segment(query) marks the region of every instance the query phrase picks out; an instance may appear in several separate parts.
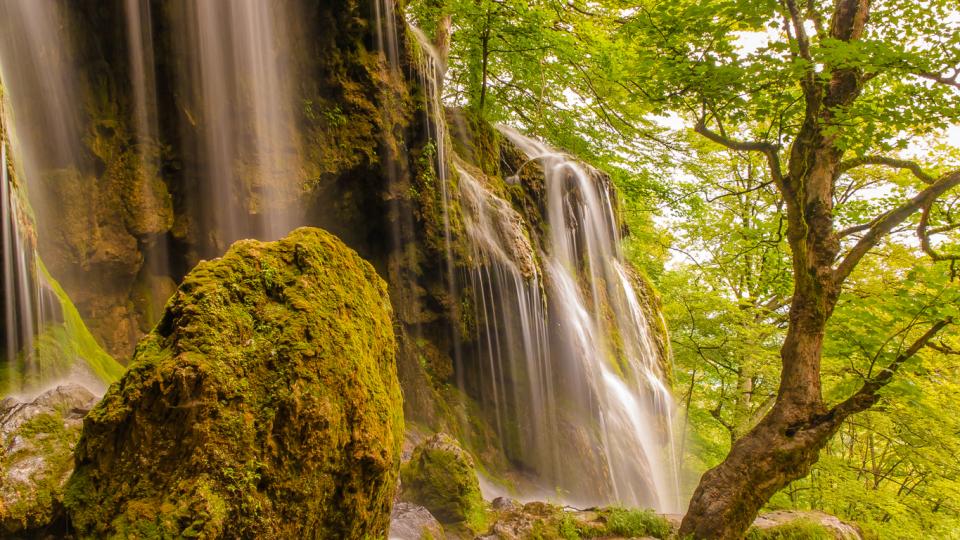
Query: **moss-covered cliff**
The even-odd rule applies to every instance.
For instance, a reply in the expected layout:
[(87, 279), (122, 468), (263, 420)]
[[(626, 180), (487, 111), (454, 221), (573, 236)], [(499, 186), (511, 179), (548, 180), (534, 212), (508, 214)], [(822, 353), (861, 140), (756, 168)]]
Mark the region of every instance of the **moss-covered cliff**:
[(76, 469), (67, 486), (65, 505), (79, 537), (134, 536), (145, 538), (178, 536), (288, 538), (362, 538), (384, 534), (394, 493), (403, 427), (401, 396), (395, 373), (395, 343), (386, 287), (372, 267), (334, 237), (318, 229), (301, 228), (279, 242), (240, 241), (223, 258), (201, 263), (186, 276), (155, 330), (142, 340), (129, 370), (87, 417), (76, 451)]

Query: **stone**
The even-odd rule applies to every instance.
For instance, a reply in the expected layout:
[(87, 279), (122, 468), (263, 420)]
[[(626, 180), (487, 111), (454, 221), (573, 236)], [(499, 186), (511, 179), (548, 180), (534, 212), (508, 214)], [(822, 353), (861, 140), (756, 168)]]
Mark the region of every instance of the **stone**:
[(445, 538), (443, 527), (437, 519), (424, 507), (406, 502), (399, 502), (394, 505), (391, 518), (388, 540), (440, 540)]
[(518, 510), (522, 508), (522, 505), (517, 500), (507, 497), (501, 497), (495, 497), (491, 503), (491, 508), (496, 511), (501, 511)]
[(386, 535), (395, 489), (403, 433), (402, 400), (395, 367), (396, 348), (386, 287), (371, 265), (330, 234), (318, 229), (300, 228), (278, 242), (239, 241), (220, 259), (202, 262), (185, 277), (154, 330), (140, 342), (129, 369), (86, 418), (76, 452), (76, 468), (66, 487), (64, 504), (77, 537), (328, 538), (356, 539)]
[(61, 498), (64, 485), (73, 468), (72, 450), (79, 436), (83, 416), (92, 408), (98, 398), (89, 391), (78, 384), (66, 384), (44, 392), (31, 401), (22, 401), (10, 396), (0, 403), (0, 493), (0, 536), (8, 537), (42, 529), (62, 515)]

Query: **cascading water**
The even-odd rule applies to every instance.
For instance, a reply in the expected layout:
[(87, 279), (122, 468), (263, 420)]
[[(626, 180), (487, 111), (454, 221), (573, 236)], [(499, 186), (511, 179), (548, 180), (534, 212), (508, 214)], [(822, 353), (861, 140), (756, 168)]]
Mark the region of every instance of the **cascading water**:
[[(474, 293), (474, 316), (477, 323), (477, 361), (481, 380), (488, 382), (480, 388), (481, 400), (493, 404), (495, 426), (500, 443), (511, 442), (512, 452), (518, 452), (526, 463), (534, 464), (542, 477), (558, 482), (561, 469), (559, 448), (555, 443), (558, 431), (554, 390), (551, 370), (546, 311), (541, 288), (542, 281), (530, 242), (525, 234), (522, 217), (503, 199), (496, 195), (462, 165), (457, 166), (465, 232), (471, 248), (472, 264), (463, 280)], [(509, 390), (506, 380), (512, 381)]]
[(14, 196), (8, 175), (7, 146), (5, 141), (0, 140), (0, 204), (2, 208), (3, 288), (3, 307), (4, 323), (3, 334), (5, 362), (1, 369), (5, 371), (2, 377), (7, 387), (0, 389), (4, 394), (22, 391), (25, 379), (37, 375), (37, 367), (33, 361), (33, 355), (27, 354), (22, 365), (17, 365), (18, 356), (24, 351), (29, 352), (33, 350), (33, 344), (42, 316), (39, 289), (32, 284), (29, 260), (30, 251), (26, 248), (20, 228), (20, 211), (18, 197)]
[(286, 23), (290, 15), (283, 5), (257, 1), (181, 0), (171, 8), (173, 30), (179, 55), (187, 65), (178, 73), (180, 86), (187, 99), (189, 121), (198, 126), (200, 133), (196, 174), (205, 188), (202, 216), (210, 221), (208, 230), (219, 236), (211, 239), (214, 250), (221, 251), (238, 238), (276, 239), (303, 223), (303, 209), (300, 200), (300, 143), (293, 111), (295, 103), (290, 82), (294, 80), (289, 63), (291, 46)]
[(542, 164), (546, 182), (548, 238), (544, 242), (542, 257), (546, 276), (551, 334), (551, 363), (565, 375), (561, 390), (568, 400), (566, 408), (577, 408), (581, 420), (592, 426), (591, 436), (602, 451), (615, 501), (650, 506), (664, 512), (678, 509), (678, 479), (672, 437), (672, 400), (664, 382), (650, 328), (622, 255), (610, 187), (600, 180), (598, 175), (563, 154), (505, 127), (501, 131), (531, 159)]
[[(126, 38), (133, 101), (132, 116), (135, 138), (136, 154), (139, 160), (138, 167), (141, 172), (141, 198), (145, 209), (160, 209), (165, 203), (152, 191), (149, 179), (159, 177), (161, 167), (160, 142), (153, 35), (153, 25), (149, 0), (124, 0), (124, 12), (126, 27)], [(164, 276), (170, 273), (168, 261), (169, 253), (166, 237), (160, 236), (149, 239), (149, 245), (145, 245), (145, 267), (153, 276)], [(167, 299), (157, 297), (150, 311), (157, 311)], [(162, 215), (162, 211), (154, 210), (155, 215)]]
[[(672, 407), (644, 306), (620, 250), (614, 200), (608, 185), (571, 159), (512, 131), (505, 134), (544, 169), (547, 196), (542, 235), (510, 202), (509, 190), (495, 188), (483, 173), (451, 154), (442, 98), (442, 59), (424, 35), (413, 29), (421, 50), (419, 73), (427, 96), (425, 130), (432, 143), (436, 187), (442, 199), (446, 284), (453, 311), (470, 310), (476, 334), (469, 344), (452, 341), (457, 376), (476, 375), (476, 380), (459, 381), (488, 410), (501, 449), (517, 467), (532, 472), (543, 494), (572, 502), (603, 503), (614, 501), (675, 511), (676, 481), (670, 434)], [(211, 235), (201, 256), (215, 256), (240, 237), (276, 238), (306, 221), (301, 194), (304, 174), (293, 64), (289, 4), (239, 0), (177, 1), (159, 10), (146, 0), (124, 0), (130, 115), (132, 142), (144, 179), (163, 176), (160, 145), (196, 143), (192, 151), (180, 147), (184, 182), (163, 178), (176, 193), (196, 210), (194, 214), (179, 208), (177, 217), (201, 218), (190, 232)], [(32, 210), (41, 224), (55, 223), (44, 200), (44, 175), (68, 168), (92, 178), (97, 167), (81, 167), (91, 156), (81, 143), (88, 134), (81, 118), (77, 67), (70, 58), (68, 27), (60, 18), (60, 3), (29, 0), (0, 1), (0, 54), (2, 77), (17, 116), (31, 121), (16, 124), (17, 172), (31, 198), (12, 190), (5, 166), (2, 191), (5, 357), (36, 361), (34, 341), (50, 326), (42, 292), (56, 289), (52, 279), (47, 285), (23, 218)], [(394, 236), (387, 270), (393, 287), (418, 279), (417, 237), (409, 162), (400, 132), (410, 121), (395, 110), (405, 81), (401, 62), (409, 51), (399, 39), (394, 1), (374, 0), (374, 39), (384, 57), (375, 81), (382, 93), (380, 166), (388, 188), (375, 194), (387, 203), (386, 225)], [(168, 225), (135, 235), (135, 244), (157, 275), (171, 272), (153, 263), (165, 259), (162, 248), (151, 251), (147, 244), (175, 236)], [(150, 13), (165, 13), (159, 27), (170, 33), (172, 58), (154, 57), (155, 28)], [(157, 73), (169, 75), (179, 91), (171, 91), (169, 117), (160, 118)], [(68, 310), (60, 316), (75, 326), (80, 316)], [(180, 136), (169, 135), (170, 125), (181, 128)], [(81, 337), (96, 346), (89, 333)], [(472, 304), (459, 302), (469, 294)]]

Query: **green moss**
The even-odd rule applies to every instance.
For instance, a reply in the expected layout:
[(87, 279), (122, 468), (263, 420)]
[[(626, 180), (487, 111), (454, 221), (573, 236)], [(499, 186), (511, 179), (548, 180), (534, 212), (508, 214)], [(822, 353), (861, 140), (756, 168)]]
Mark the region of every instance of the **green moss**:
[(38, 266), (44, 278), (59, 300), (62, 312), (64, 335), (67, 339), (68, 352), (83, 360), (93, 373), (104, 382), (109, 383), (118, 380), (125, 370), (120, 364), (103, 350), (87, 328), (77, 309), (61, 286), (48, 272), (42, 261), (38, 259)]
[(745, 537), (746, 540), (834, 540), (835, 535), (822, 525), (813, 521), (806, 519), (800, 519), (766, 529), (760, 529), (753, 527), (748, 531)]
[(473, 460), (452, 438), (445, 434), (438, 433), (416, 448), (410, 460), (401, 470), (402, 488), (401, 499), (425, 506), (442, 524), (462, 523), (473, 532), (480, 532), (486, 528), (487, 522), (486, 506), (481, 494)]
[(334, 237), (317, 229), (301, 228), (279, 242), (238, 241), (223, 258), (201, 263), (186, 276), (155, 329), (140, 342), (128, 372), (87, 416), (77, 451), (77, 468), (69, 482), (64, 502), (79, 537), (323, 537), (356, 538), (385, 533), (393, 497), (403, 430), (402, 407), (394, 360), (395, 344), (386, 289), (372, 267)]

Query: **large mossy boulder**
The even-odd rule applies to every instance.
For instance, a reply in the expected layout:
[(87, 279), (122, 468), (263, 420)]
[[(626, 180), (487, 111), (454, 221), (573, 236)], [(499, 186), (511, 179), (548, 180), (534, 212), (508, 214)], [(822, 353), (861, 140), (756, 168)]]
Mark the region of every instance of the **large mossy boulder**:
[(401, 500), (422, 505), (442, 523), (451, 524), (462, 523), (474, 530), (482, 528), (485, 522), (485, 505), (480, 490), (474, 462), (470, 455), (458, 445), (456, 441), (444, 433), (437, 433), (415, 448), (410, 460), (401, 470), (402, 489)]
[(200, 263), (185, 279), (166, 308), (158, 326), (140, 342), (128, 372), (87, 416), (76, 452), (76, 470), (68, 482), (64, 503), (72, 525), (80, 538), (124, 537), (277, 538), (376, 538), (387, 530), (399, 464), (403, 425), (401, 395), (396, 375), (394, 335), (386, 286), (368, 263), (330, 234), (318, 229), (302, 228), (273, 243), (240, 240), (220, 259)]

